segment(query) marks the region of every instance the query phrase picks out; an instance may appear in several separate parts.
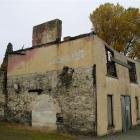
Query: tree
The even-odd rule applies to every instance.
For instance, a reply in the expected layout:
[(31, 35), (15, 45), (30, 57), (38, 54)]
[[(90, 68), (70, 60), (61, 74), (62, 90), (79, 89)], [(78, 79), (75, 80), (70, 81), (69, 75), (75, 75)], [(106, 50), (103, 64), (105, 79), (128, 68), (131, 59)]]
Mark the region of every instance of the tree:
[(10, 43), (8, 43), (5, 54), (1, 67), (2, 72), (3, 71), (7, 71), (8, 59), (8, 54), (13, 52), (13, 45)]
[(8, 54), (12, 53), (13, 51), (13, 45), (10, 43), (8, 43), (4, 58), (2, 64), (0, 68), (0, 71), (4, 72), (3, 73), (3, 93), (5, 97), (4, 113), (4, 115), (5, 117), (3, 118), (7, 119), (6, 115), (8, 112), (8, 98), (7, 83), (7, 74), (8, 60)]
[(112, 47), (119, 52), (123, 53), (125, 55), (129, 56), (133, 58), (139, 58), (140, 60), (140, 14), (139, 9), (135, 8), (130, 8), (126, 9), (122, 6), (118, 4), (116, 5), (108, 3), (102, 5), (90, 14), (90, 19), (93, 25), (93, 28), (99, 37), (100, 37), (105, 41)]

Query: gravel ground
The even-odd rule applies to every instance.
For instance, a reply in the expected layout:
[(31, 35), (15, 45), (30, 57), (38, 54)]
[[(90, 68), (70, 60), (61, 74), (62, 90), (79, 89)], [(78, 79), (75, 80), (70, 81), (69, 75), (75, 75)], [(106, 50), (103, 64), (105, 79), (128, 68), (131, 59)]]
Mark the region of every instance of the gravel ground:
[(137, 126), (135, 129), (131, 130), (130, 130), (126, 133), (121, 133), (107, 136), (101, 137), (92, 137), (80, 136), (76, 139), (79, 140), (140, 140), (140, 126)]

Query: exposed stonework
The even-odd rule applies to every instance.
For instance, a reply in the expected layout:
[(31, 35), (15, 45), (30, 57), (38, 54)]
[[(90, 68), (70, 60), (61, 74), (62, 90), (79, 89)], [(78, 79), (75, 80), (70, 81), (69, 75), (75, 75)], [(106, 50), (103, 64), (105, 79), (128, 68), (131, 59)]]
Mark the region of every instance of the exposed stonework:
[[(43, 95), (44, 94), (43, 98), (48, 98), (49, 95), (52, 98), (57, 102), (60, 109), (61, 110), (57, 109), (55, 116), (51, 116), (56, 118), (56, 113), (61, 113), (63, 118), (63, 123), (59, 123), (59, 122), (56, 123), (59, 130), (63, 131), (67, 131), (81, 133), (90, 133), (94, 134), (95, 132), (95, 97), (94, 89), (93, 84), (92, 68), (78, 68), (74, 70), (74, 73), (72, 79), (71, 85), (67, 88), (61, 84), (59, 77), (61, 71), (54, 71), (43, 73), (36, 73), (27, 75), (15, 76), (8, 77), (8, 91), (9, 99), (8, 106), (10, 110), (17, 110), (17, 115), (16, 113), (13, 117), (14, 122), (17, 116), (20, 118), (18, 121), (21, 120), (26, 122), (24, 123), (29, 123), (31, 118), (27, 115), (27, 118), (22, 119), (22, 116), (26, 116), (25, 112), (30, 112), (35, 113), (34, 107), (31, 107), (31, 104), (36, 102), (39, 105), (43, 104), (41, 102), (39, 104), (37, 99), (38, 97)], [(35, 89), (41, 89), (43, 90), (42, 95), (39, 95), (35, 92), (29, 92), (27, 91), (32, 90)], [(19, 93), (15, 92), (14, 86), (15, 84), (19, 85)], [(38, 120), (38, 124), (42, 122), (44, 118), (45, 117), (40, 115), (40, 120)], [(8, 113), (8, 117), (10, 121), (9, 114)], [(40, 112), (41, 110), (42, 106), (41, 108), (40, 106)], [(37, 115), (33, 114), (31, 114), (35, 116)], [(48, 127), (47, 125), (43, 127)], [(31, 123), (34, 125), (34, 122)]]
[(0, 73), (0, 120), (3, 120), (4, 118), (4, 107), (5, 101), (5, 97), (3, 93), (3, 84), (4, 74), (1, 70)]
[(0, 94), (2, 94), (3, 86), (4, 73), (5, 72), (0, 71)]

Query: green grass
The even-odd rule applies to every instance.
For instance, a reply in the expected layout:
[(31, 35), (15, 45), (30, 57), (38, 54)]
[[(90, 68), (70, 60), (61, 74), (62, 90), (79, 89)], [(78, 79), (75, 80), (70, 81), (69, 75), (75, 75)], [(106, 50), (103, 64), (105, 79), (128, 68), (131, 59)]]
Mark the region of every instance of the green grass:
[(69, 136), (65, 135), (64, 135), (54, 132), (55, 133), (45, 132), (41, 131), (33, 130), (31, 128), (19, 126), (19, 125), (12, 124), (2, 123), (0, 121), (0, 140), (73, 140), (75, 139)]

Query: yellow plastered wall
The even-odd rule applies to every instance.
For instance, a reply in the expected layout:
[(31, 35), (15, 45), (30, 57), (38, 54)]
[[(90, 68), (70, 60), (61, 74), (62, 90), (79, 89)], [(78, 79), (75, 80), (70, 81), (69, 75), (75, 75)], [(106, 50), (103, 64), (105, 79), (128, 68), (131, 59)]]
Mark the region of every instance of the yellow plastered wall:
[(15, 75), (27, 74), (32, 73), (37, 73), (55, 70), (59, 70), (63, 68), (63, 66), (68, 66), (73, 68), (82, 67), (87, 67), (93, 65), (93, 55), (92, 51), (93, 43), (93, 36), (89, 37), (87, 37), (78, 39), (76, 40), (65, 42), (62, 43), (49, 46), (45, 46), (40, 48), (35, 48), (31, 50), (27, 50), (23, 52), (26, 55), (11, 55), (9, 56), (8, 65), (8, 76)]
[[(138, 82), (137, 84), (130, 83), (129, 77), (128, 68), (127, 68), (116, 63), (117, 74), (117, 78), (114, 78), (107, 76), (106, 61), (105, 47), (105, 43), (98, 38), (96, 38), (94, 42), (96, 44), (94, 48), (94, 61), (96, 62), (97, 68), (97, 116), (97, 134), (101, 136), (107, 134), (111, 132), (122, 131), (122, 123), (121, 104), (121, 100), (120, 100), (122, 95), (130, 96), (131, 98), (131, 106), (132, 124), (133, 126), (139, 123), (136, 119), (136, 110), (135, 97), (138, 96), (140, 100), (140, 63), (126, 57), (116, 52), (114, 52), (115, 56), (115, 58), (123, 62), (127, 63), (128, 59), (129, 60), (135, 63), (136, 65), (137, 76)], [(112, 95), (113, 97), (113, 108), (114, 124), (114, 128), (110, 129), (108, 129), (108, 125), (107, 106), (107, 95)]]
[(105, 59), (104, 42), (102, 40), (97, 37), (96, 37), (94, 41), (95, 45), (94, 50), (93, 52), (95, 57), (94, 57), (96, 64), (96, 69), (97, 67), (96, 74), (96, 78), (97, 82), (96, 80), (97, 86), (97, 94), (96, 92), (97, 96), (97, 135), (102, 135), (106, 134), (107, 130), (107, 108), (106, 103), (107, 105), (107, 99), (105, 95), (106, 93), (106, 83), (105, 79), (106, 71), (105, 61), (106, 57)]

